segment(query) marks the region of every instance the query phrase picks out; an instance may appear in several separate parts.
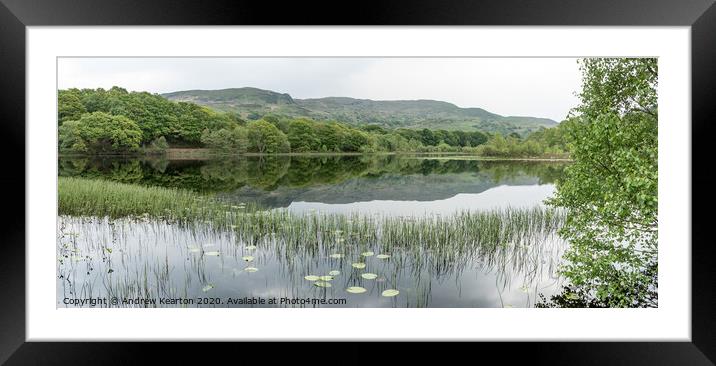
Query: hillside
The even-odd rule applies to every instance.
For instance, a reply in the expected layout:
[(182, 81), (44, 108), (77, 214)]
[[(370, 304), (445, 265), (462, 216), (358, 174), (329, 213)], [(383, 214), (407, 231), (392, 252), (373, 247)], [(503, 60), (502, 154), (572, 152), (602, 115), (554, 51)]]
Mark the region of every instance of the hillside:
[(219, 90), (196, 90), (180, 91), (163, 94), (165, 98), (176, 101), (191, 102), (209, 107), (216, 110), (236, 112), (244, 119), (258, 119), (266, 115), (295, 118), (304, 117), (319, 120), (335, 120), (355, 125), (374, 124), (389, 128), (439, 129), (473, 131), (500, 132), (504, 134), (515, 132), (523, 135), (543, 127), (552, 127), (559, 124), (551, 119), (544, 118), (498, 115), (480, 108), (462, 108), (447, 102), (431, 100), (413, 100), (379, 101), (341, 97), (331, 97), (308, 99), (294, 99), (288, 94), (254, 88), (247, 87)]

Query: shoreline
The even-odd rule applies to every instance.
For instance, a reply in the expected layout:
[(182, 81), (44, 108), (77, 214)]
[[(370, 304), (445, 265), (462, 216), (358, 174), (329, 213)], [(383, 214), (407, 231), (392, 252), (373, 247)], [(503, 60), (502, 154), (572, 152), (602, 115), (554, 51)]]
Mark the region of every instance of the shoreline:
[(574, 159), (568, 158), (534, 157), (492, 157), (468, 154), (460, 152), (375, 152), (371, 153), (351, 152), (299, 152), (268, 154), (256, 153), (235, 154), (218, 152), (205, 148), (170, 148), (163, 154), (145, 154), (141, 153), (133, 154), (73, 154), (59, 153), (58, 158), (164, 158), (168, 160), (206, 160), (230, 157), (230, 158), (272, 156), (303, 156), (310, 157), (333, 156), (361, 156), (365, 155), (384, 156), (418, 156), (433, 160), (469, 160), (492, 161), (534, 161), (557, 162), (570, 162)]

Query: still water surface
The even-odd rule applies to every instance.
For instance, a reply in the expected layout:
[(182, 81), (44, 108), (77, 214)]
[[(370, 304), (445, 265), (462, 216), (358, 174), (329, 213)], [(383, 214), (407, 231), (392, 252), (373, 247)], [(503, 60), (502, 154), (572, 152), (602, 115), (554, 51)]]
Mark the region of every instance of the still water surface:
[[(462, 249), (454, 251), (423, 250), (419, 248), (384, 248), (379, 241), (357, 248), (348, 248), (344, 258), (329, 257), (343, 244), (287, 243), (277, 238), (245, 243), (233, 232), (212, 227), (211, 223), (184, 225), (154, 220), (61, 217), (58, 222), (57, 306), (76, 307), (68, 299), (103, 297), (158, 299), (191, 298), (195, 302), (188, 307), (265, 306), (346, 307), (532, 307), (539, 294), (549, 295), (559, 290), (561, 281), (555, 272), (565, 245), (552, 233), (543, 233), (528, 243), (510, 243), (488, 248)], [(289, 157), (256, 157), (236, 159), (167, 161), (163, 160), (61, 158), (59, 176), (77, 176), (144, 185), (185, 188), (238, 203), (253, 202), (268, 210), (287, 210), (297, 215), (341, 214), (399, 218), (432, 217), (448, 218), (459, 212), (536, 206), (553, 193), (555, 180), (562, 174), (564, 164), (536, 162), (505, 162), (440, 159), (411, 156), (330, 156), (312, 157), (293, 156)], [(318, 287), (303, 277), (309, 275), (323, 276), (332, 271), (340, 272), (329, 282), (332, 287)], [(227, 304), (228, 300), (262, 299), (266, 301), (276, 297), (278, 304)], [(366, 293), (352, 294), (344, 290), (352, 285), (366, 288)], [(121, 304), (117, 306), (183, 306), (176, 304)], [(400, 293), (393, 297), (380, 296), (385, 289), (397, 289)], [(350, 265), (358, 261), (366, 264), (366, 268), (356, 269)], [(375, 279), (362, 278), (365, 273), (377, 274)], [(196, 304), (201, 297), (208, 299), (209, 304)], [(391, 255), (386, 259), (376, 258), (381, 253)], [(372, 250), (373, 256), (359, 255)], [(249, 262), (244, 260), (245, 255), (254, 258)]]

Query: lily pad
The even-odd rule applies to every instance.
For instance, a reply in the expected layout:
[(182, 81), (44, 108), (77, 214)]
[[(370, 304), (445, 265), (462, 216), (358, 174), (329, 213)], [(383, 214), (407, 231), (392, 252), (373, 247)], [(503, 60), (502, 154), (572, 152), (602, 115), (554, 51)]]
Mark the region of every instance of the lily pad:
[(243, 260), (247, 262), (250, 262), (254, 260), (254, 257), (252, 256), (243, 256), (242, 259)]
[(361, 274), (361, 277), (365, 279), (372, 280), (377, 278), (377, 275), (373, 273), (365, 273)]
[(202, 288), (203, 293), (204, 292), (206, 292), (214, 288), (215, 287), (211, 284), (209, 284), (205, 286)]
[(579, 300), (579, 295), (575, 293), (567, 293), (565, 297), (569, 300)]
[(251, 273), (259, 271), (258, 270), (258, 268), (252, 267), (248, 267), (244, 269), (244, 271), (249, 272)]
[(345, 257), (344, 256), (343, 254), (335, 253), (328, 256), (331, 258), (338, 259)]
[(376, 258), (381, 259), (385, 259), (390, 258), (390, 255), (384, 254), (380, 254), (376, 255)]
[(311, 275), (306, 275), (308, 276), (304, 276), (304, 280), (305, 279), (309, 281), (316, 281), (320, 279), (320, 277), (319, 276)]
[(319, 287), (328, 288), (333, 286), (329, 283), (324, 281), (317, 281), (313, 284), (316, 286)]
[(340, 275), (340, 271), (336, 270), (333, 270), (328, 273), (331, 276), (335, 276)]
[(351, 287), (348, 287), (346, 290), (347, 292), (355, 294), (365, 293), (368, 290), (364, 289), (366, 288), (355, 286)]
[(209, 252), (204, 252), (204, 255), (207, 256), (218, 256), (221, 254), (217, 251), (207, 251)]
[(373, 256), (374, 254), (375, 253), (371, 251), (367, 251), (360, 254), (365, 257)]
[(257, 248), (255, 245), (248, 245), (250, 246), (246, 246), (245, 249), (249, 250), (253, 250)]
[(327, 275), (323, 275), (325, 276), (321, 276), (318, 278), (322, 281), (329, 281), (333, 280), (333, 276)]
[(520, 289), (521, 291), (526, 293), (529, 292), (529, 288), (527, 286), (524, 286), (520, 287)]
[(366, 264), (364, 263), (352, 263), (352, 267), (359, 269), (362, 269), (366, 267)]
[(193, 248), (189, 248), (189, 252), (195, 253), (200, 252), (200, 249), (195, 247), (191, 247)]
[(391, 297), (395, 296), (399, 294), (399, 291), (394, 289), (387, 289), (382, 292), (381, 295), (385, 297)]

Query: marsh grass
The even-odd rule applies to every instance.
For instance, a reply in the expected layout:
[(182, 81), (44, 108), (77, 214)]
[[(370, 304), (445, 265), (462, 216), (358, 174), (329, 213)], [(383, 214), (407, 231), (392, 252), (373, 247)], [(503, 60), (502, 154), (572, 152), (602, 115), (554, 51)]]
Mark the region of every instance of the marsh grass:
[(417, 217), (398, 217), (352, 214), (331, 214), (312, 212), (298, 215), (285, 210), (263, 211), (251, 204), (231, 204), (209, 196), (203, 196), (187, 190), (141, 186), (90, 179), (59, 177), (59, 215), (118, 218), (123, 217), (177, 221), (187, 225), (207, 225), (219, 230), (232, 230), (240, 240), (251, 245), (259, 245), (267, 240), (280, 242), (287, 247), (301, 247), (311, 249), (334, 249), (348, 256), (364, 252), (380, 243), (380, 247), (389, 252), (395, 249), (416, 247), (445, 256), (460, 255), (477, 248), (487, 253), (497, 246), (518, 245), (530, 245), (555, 232), (564, 222), (565, 212), (539, 206), (526, 209), (510, 208), (476, 212), (464, 211), (449, 216), (431, 215)]
[[(308, 282), (303, 277), (313, 272), (317, 263), (324, 263), (328, 267), (341, 269), (341, 277), (347, 279), (346, 287), (366, 285), (361, 279), (362, 270), (351, 267), (351, 263), (370, 261), (370, 272), (378, 271), (385, 281), (374, 285), (382, 292), (406, 278), (416, 281), (415, 294), (402, 293), (398, 296), (418, 296), (411, 306), (429, 305), (431, 279), (456, 278), (467, 268), (479, 267), (482, 271), (496, 273), (497, 288), (510, 288), (515, 273), (520, 273), (527, 285), (537, 278), (544, 278), (546, 269), (552, 278), (555, 268), (551, 262), (546, 266), (539, 263), (545, 251), (558, 250), (552, 243), (565, 217), (565, 212), (539, 206), (526, 209), (510, 208), (479, 212), (464, 211), (453, 214), (401, 217), (311, 212), (298, 214), (283, 210), (264, 211), (255, 205), (230, 203), (186, 190), (138, 186), (99, 180), (59, 177), (59, 210), (61, 216), (58, 241), (58, 252), (61, 262), (57, 274), (63, 279), (62, 288), (74, 296), (88, 296), (102, 293), (123, 297), (179, 296), (212, 283), (204, 273), (206, 260), (229, 260), (228, 254), (245, 267), (242, 256), (253, 255), (259, 268), (269, 254), (295, 279), (297, 288)], [(149, 239), (182, 243), (186, 238), (166, 237), (176, 222), (201, 252), (220, 251), (219, 258), (189, 252), (189, 247), (182, 249), (189, 260), (176, 269), (185, 275), (181, 284), (174, 285), (170, 279), (168, 258), (148, 254), (157, 244)], [(61, 226), (72, 221), (75, 228), (94, 228), (99, 226), (83, 224), (84, 220), (99, 222), (109, 230), (94, 229), (77, 233), (85, 240), (84, 252), (95, 253), (93, 261), (72, 262), (77, 238)], [(99, 281), (77, 281), (70, 273), (91, 273), (83, 267), (92, 262), (102, 274)], [(130, 235), (141, 241), (131, 250), (117, 253)], [(360, 255), (367, 252), (386, 253), (391, 257), (383, 259)], [(217, 242), (233, 242), (229, 248), (213, 246)], [(81, 221), (67, 220), (67, 215)], [(111, 275), (107, 273), (108, 268), (115, 270)], [(113, 233), (109, 240), (105, 232)]]

